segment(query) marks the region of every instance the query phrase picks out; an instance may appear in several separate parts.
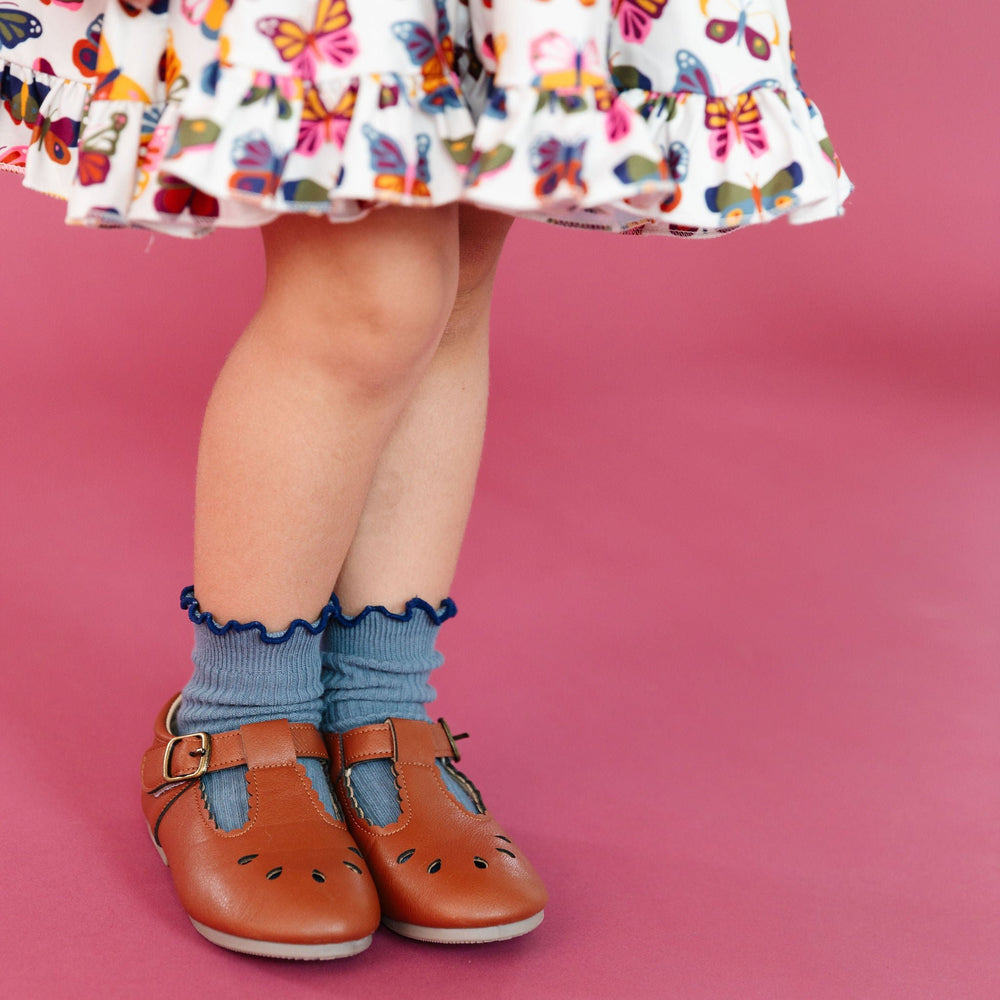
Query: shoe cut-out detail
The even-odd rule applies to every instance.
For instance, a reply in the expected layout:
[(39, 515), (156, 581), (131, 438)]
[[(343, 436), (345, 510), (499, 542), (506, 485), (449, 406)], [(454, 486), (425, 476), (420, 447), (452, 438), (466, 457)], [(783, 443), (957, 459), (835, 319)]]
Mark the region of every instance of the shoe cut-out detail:
[[(442, 761), (453, 761), (455, 748), (445, 725), (393, 717), (382, 724), (368, 724), (327, 739), (334, 771), (340, 771), (336, 789), (350, 827), (379, 891), (383, 925), (406, 937), (443, 943), (478, 942), (508, 939), (532, 931), (542, 920), (546, 898), (544, 887), (520, 851), (489, 814), (458, 807), (450, 783), (456, 772), (439, 767)], [(352, 764), (375, 760), (391, 761), (397, 773), (404, 821), (376, 830), (358, 811), (349, 779)]]
[[(284, 870), (283, 866), (276, 866), (267, 872), (265, 876), (267, 880), (272, 881), (278, 878), (282, 875)], [(311, 873), (311, 878), (316, 882), (321, 884), (327, 881), (326, 875), (320, 869), (313, 869)], [(237, 859), (237, 864), (242, 866), (251, 863), (260, 856), (257, 854), (250, 854)], [(349, 861), (342, 862), (350, 868), (360, 874), (364, 874), (361, 868)], [(361, 856), (360, 852), (354, 847), (348, 849)]]
[[(496, 850), (501, 853), (511, 858), (516, 860), (516, 854), (508, 848), (501, 847), (497, 847)], [(501, 835), (496, 835), (498, 840), (500, 840), (508, 844), (512, 844), (512, 841), (508, 837)]]

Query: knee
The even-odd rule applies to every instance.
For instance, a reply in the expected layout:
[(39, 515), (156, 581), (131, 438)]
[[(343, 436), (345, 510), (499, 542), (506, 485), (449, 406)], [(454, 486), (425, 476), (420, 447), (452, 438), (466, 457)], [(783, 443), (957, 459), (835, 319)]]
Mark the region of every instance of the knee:
[(407, 384), (421, 372), (434, 354), (447, 323), (455, 295), (455, 269), (429, 251), (421, 260), (391, 261), (354, 276), (350, 305), (323, 297), (309, 319), (320, 343), (324, 364), (365, 391), (375, 393)]
[(350, 223), (359, 230), (310, 254), (298, 249), (287, 255), (279, 251), (284, 233), (271, 238), (267, 289), (261, 311), (271, 317), (266, 328), (281, 340), (284, 348), (301, 354), (309, 364), (365, 394), (389, 393), (410, 386), (433, 356), (454, 303), (458, 278), (458, 246), (456, 238), (429, 238), (424, 218), (392, 230), (376, 211), (376, 223), (363, 232), (361, 223)]

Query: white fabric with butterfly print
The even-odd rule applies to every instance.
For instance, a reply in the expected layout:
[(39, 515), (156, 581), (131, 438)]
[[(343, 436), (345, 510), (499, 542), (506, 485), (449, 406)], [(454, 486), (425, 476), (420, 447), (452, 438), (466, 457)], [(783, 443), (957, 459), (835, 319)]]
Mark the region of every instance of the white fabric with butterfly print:
[(785, 0), (141, 0), (3, 0), (0, 6), (0, 168), (24, 173), (24, 184), (67, 199), (68, 222), (109, 226), (141, 226), (182, 236), (203, 235), (217, 226), (256, 226), (286, 212), (310, 213), (345, 222), (382, 204), (431, 205), (463, 200), (532, 219), (589, 229), (688, 236), (712, 235), (783, 216), (799, 223), (838, 215), (850, 190), (817, 108), (799, 86)]

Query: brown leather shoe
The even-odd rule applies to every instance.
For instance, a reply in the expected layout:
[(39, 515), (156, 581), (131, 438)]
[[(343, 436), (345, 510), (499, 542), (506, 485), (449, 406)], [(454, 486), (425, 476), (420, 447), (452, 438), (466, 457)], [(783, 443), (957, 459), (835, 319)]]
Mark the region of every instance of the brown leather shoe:
[[(179, 696), (165, 706), (154, 727), (155, 739), (142, 761), (143, 808), (155, 846), (171, 870), (177, 892), (196, 929), (213, 943), (238, 952), (293, 959), (331, 959), (355, 954), (367, 948), (380, 919), (377, 895), (364, 861), (344, 823), (332, 818), (322, 805), (297, 757), (329, 758), (322, 738), (314, 726), (281, 720), (255, 723), (221, 734), (175, 735), (174, 724)], [(219, 831), (209, 815), (198, 787), (201, 774), (246, 763), (250, 810), (245, 826), (232, 832)]]
[[(480, 814), (469, 813), (449, 794), (435, 761), (460, 759), (447, 724), (390, 719), (383, 724), (363, 726), (342, 735), (326, 734), (334, 772), (338, 775), (335, 787), (349, 826), (367, 861), (379, 893), (383, 924), (403, 936), (441, 943), (472, 943), (507, 939), (529, 932), (541, 923), (548, 894), (533, 867), (484, 807)], [(395, 823), (382, 827), (367, 824), (351, 790), (350, 769), (359, 762), (375, 759), (392, 759), (400, 798), (401, 815)], [(467, 778), (448, 764), (479, 806), (483, 806), (479, 793)]]

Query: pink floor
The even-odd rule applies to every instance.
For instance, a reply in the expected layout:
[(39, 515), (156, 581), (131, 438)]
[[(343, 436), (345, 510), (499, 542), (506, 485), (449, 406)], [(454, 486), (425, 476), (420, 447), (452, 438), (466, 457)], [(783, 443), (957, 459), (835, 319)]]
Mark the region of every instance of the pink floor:
[[(193, 933), (147, 840), (138, 808), (137, 765), (156, 707), (186, 679), (190, 635), (175, 599), (190, 576), (191, 487), (198, 420), (213, 375), (252, 303), (261, 268), (253, 234), (228, 234), (195, 246), (142, 235), (63, 231), (58, 204), (19, 195), (12, 180), (0, 178), (4, 311), (0, 333), (2, 638), (0, 988), (9, 997), (354, 997), (386, 991), (406, 998), (668, 998), (672, 1000), (996, 1000), (1000, 995), (1000, 523), (1000, 357), (995, 243), (996, 191), (972, 168), (986, 140), (953, 104), (954, 94), (975, 93), (973, 67), (993, 57), (956, 26), (928, 25), (886, 54), (883, 31), (850, 42), (859, 66), (877, 60), (902, 101), (891, 137), (857, 81), (840, 86), (828, 35), (842, 30), (837, 11), (801, 5), (799, 49), (824, 52), (809, 75), (859, 187), (846, 220), (802, 229), (778, 226), (707, 245), (603, 238), (518, 226), (508, 249), (495, 323), (495, 393), (481, 487), (455, 592), (461, 611), (442, 639), (449, 661), (438, 677), (442, 712), (473, 735), (463, 758), (493, 808), (547, 876), (553, 899), (544, 925), (525, 940), (471, 949), (422, 946), (382, 933), (364, 956), (334, 964), (296, 964), (234, 957)], [(949, 86), (920, 97), (926, 115), (955, 129), (958, 146), (930, 161), (907, 94), (918, 90), (920, 58), (950, 34), (982, 49), (949, 67)]]

